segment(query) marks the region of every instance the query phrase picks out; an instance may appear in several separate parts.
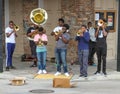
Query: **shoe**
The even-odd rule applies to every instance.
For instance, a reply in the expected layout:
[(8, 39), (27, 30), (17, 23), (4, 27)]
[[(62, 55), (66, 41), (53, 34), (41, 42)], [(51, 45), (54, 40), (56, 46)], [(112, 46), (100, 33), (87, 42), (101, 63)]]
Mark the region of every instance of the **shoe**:
[(36, 66), (38, 65), (34, 64), (29, 67), (38, 67)]
[(69, 77), (67, 76), (70, 76), (67, 71), (65, 74), (65, 76)]
[(45, 70), (43, 70), (43, 73), (46, 74), (48, 72)]
[(79, 77), (83, 77), (85, 75), (80, 74), (82, 75), (79, 75)]
[(9, 67), (6, 67), (6, 71), (9, 71)]
[(100, 75), (100, 72), (97, 71), (93, 74), (97, 75)]
[(106, 72), (102, 72), (104, 73), (102, 74), (106, 76), (108, 74)]
[(57, 76), (62, 74), (60, 72), (56, 72), (54, 75)]
[(93, 62), (92, 66), (96, 66), (95, 62), (94, 64)]
[(16, 67), (12, 66), (10, 66), (10, 69), (16, 69)]
[(37, 74), (42, 74), (42, 70), (39, 70)]
[(87, 76), (88, 75), (83, 76), (86, 78)]

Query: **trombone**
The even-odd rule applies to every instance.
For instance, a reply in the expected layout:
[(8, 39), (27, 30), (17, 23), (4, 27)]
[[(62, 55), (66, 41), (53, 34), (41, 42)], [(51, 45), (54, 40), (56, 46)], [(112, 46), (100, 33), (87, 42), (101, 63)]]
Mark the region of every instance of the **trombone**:
[(19, 25), (18, 27), (15, 23), (14, 26), (15, 31), (19, 31)]

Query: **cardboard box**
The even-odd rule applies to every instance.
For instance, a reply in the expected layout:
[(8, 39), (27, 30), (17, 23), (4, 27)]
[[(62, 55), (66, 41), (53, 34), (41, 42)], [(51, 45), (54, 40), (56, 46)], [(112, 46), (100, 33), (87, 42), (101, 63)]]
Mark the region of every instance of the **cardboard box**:
[(10, 80), (11, 81), (11, 85), (20, 86), (20, 85), (24, 85), (25, 83), (25, 78), (23, 77), (16, 77)]
[(70, 83), (70, 79), (66, 78), (54, 78), (53, 81), (53, 87), (57, 88), (55, 87), (66, 88), (70, 88), (71, 87)]

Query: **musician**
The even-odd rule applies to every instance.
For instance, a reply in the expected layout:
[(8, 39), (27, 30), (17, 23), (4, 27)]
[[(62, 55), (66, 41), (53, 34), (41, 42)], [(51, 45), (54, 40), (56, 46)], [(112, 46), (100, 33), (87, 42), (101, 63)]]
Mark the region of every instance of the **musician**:
[[(64, 19), (63, 18), (60, 18), (58, 19), (58, 26), (54, 28), (54, 30), (51, 32), (51, 36), (54, 36), (55, 35), (55, 32), (59, 32), (59, 31), (62, 31), (62, 28), (64, 24)], [(56, 48), (54, 49), (54, 52), (56, 52)], [(62, 61), (59, 63), (62, 64)], [(56, 62), (56, 59), (55, 59), (55, 62)], [(56, 54), (56, 53), (55, 53)]]
[(44, 32), (44, 28), (42, 27), (41, 26), (38, 30), (39, 33), (34, 36), (34, 41), (36, 45), (36, 50), (38, 62), (38, 70), (39, 68), (38, 74), (44, 73), (45, 75), (47, 73), (46, 69), (46, 65), (47, 51), (47, 47), (46, 49), (47, 41), (48, 41), (47, 36)]
[(80, 65), (80, 77), (87, 77), (88, 76), (87, 71), (88, 66), (88, 62), (89, 48), (89, 44), (90, 36), (88, 31), (87, 30), (87, 26), (86, 25), (82, 25), (80, 29), (81, 29), (82, 33), (81, 32), (80, 36), (76, 36), (75, 40), (78, 41), (78, 57)]
[(55, 49), (55, 54), (57, 65), (57, 73), (56, 71), (55, 76), (57, 76), (61, 74), (61, 61), (63, 66), (65, 76), (69, 76), (69, 74), (67, 68), (66, 56), (67, 54), (67, 46), (69, 42), (70, 38), (70, 36), (68, 32), (66, 31), (69, 29), (69, 25), (68, 24), (64, 24), (62, 28), (62, 30), (59, 34), (55, 36), (56, 44), (56, 49), (55, 47), (56, 51)]
[(100, 19), (104, 21), (102, 22), (104, 22), (102, 26), (98, 26), (97, 29), (96, 34), (95, 32), (96, 39), (97, 53), (97, 57), (98, 61), (97, 70), (95, 73), (96, 74), (100, 74), (101, 70), (101, 61), (102, 63), (102, 71), (104, 75), (107, 75), (106, 70), (106, 63), (107, 49), (107, 45), (106, 40), (108, 33), (108, 29), (109, 28), (105, 27), (104, 23), (106, 23), (106, 20), (104, 19)]
[(10, 67), (12, 69), (17, 69), (13, 66), (12, 61), (12, 57), (15, 49), (16, 43), (15, 39), (16, 39), (17, 36), (16, 31), (14, 26), (14, 22), (13, 21), (9, 21), (9, 28), (8, 26), (5, 30), (5, 34), (6, 40), (5, 39), (6, 45), (6, 71), (9, 71)]
[(94, 60), (93, 62), (94, 55), (96, 51), (96, 43), (95, 30), (93, 26), (92, 28), (92, 22), (88, 22), (87, 26), (88, 24), (88, 31), (90, 35), (89, 48), (89, 55), (88, 64), (91, 65), (95, 65)]
[[(30, 50), (31, 48), (31, 53), (33, 60), (33, 64), (29, 67), (37, 67), (37, 63), (36, 50), (36, 45), (34, 41), (33, 40), (29, 40)], [(32, 36), (35, 31), (36, 28), (37, 30), (38, 26), (32, 23), (30, 27), (28, 28), (27, 32), (27, 36), (30, 37)]]

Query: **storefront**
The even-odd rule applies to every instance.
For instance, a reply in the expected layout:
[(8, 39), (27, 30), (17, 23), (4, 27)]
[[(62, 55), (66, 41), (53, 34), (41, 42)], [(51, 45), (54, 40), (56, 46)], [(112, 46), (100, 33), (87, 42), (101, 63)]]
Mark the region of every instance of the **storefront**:
[(28, 41), (29, 41), (26, 36), (26, 29), (25, 24), (29, 25), (30, 22), (29, 15), (32, 9), (39, 7), (43, 8), (47, 11), (48, 15), (48, 19), (45, 25), (44, 26), (47, 32), (48, 38), (49, 39), (48, 46), (48, 58), (54, 57), (54, 48), (55, 44), (54, 37), (50, 36), (50, 31), (51, 33), (55, 26), (57, 26), (57, 21), (59, 17), (63, 17), (65, 20), (65, 22), (69, 24), (71, 28), (70, 29), (71, 37), (72, 35), (71, 40), (69, 45), (68, 54), (69, 58), (73, 57), (72, 58), (72, 59), (76, 58), (76, 43), (74, 42), (74, 38), (76, 34), (76, 30), (83, 24), (87, 24), (88, 21), (90, 21), (95, 24), (100, 17), (103, 17), (107, 19), (108, 21), (108, 23), (111, 28), (110, 32), (107, 39), (108, 47), (108, 59), (116, 59), (117, 55), (117, 47), (116, 49), (117, 43), (117, 31), (118, 7), (118, 0), (4, 0), (4, 18), (5, 22), (4, 26), (5, 28), (8, 24), (9, 20), (13, 20), (17, 26), (18, 25), (20, 27), (20, 31), (17, 32), (19, 36), (16, 41), (17, 41), (16, 47), (15, 51), (14, 56), (20, 56), (24, 54), (30, 54), (30, 50), (29, 48)]

